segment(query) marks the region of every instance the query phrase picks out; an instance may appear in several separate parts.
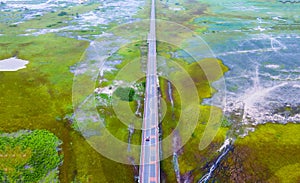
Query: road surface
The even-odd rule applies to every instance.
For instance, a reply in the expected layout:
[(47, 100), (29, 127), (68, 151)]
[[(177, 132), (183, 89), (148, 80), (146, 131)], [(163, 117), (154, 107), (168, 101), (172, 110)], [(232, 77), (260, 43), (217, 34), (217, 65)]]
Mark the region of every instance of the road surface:
[(147, 67), (146, 88), (144, 108), (144, 113), (142, 135), (142, 141), (140, 161), (139, 180), (140, 183), (160, 183), (160, 169), (159, 142), (158, 119), (158, 83), (156, 63), (156, 35), (155, 28), (156, 30), (155, 19), (155, 0), (152, 0), (150, 20), (150, 31), (148, 35), (148, 60)]

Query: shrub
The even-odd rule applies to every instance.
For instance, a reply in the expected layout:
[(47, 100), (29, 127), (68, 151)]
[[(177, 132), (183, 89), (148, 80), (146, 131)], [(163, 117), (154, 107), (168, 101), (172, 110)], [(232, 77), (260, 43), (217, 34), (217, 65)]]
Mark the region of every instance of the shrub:
[(63, 16), (68, 15), (66, 14), (68, 13), (63, 11), (59, 13), (58, 16)]

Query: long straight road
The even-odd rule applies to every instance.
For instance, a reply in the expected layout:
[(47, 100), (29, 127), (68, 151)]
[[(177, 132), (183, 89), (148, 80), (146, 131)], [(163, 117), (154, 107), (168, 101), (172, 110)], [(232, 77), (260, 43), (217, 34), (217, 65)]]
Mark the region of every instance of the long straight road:
[(146, 90), (144, 108), (144, 113), (142, 135), (142, 143), (140, 160), (139, 181), (141, 183), (160, 183), (160, 159), (159, 152), (160, 144), (159, 146), (158, 115), (158, 93), (157, 89), (158, 87), (158, 83), (156, 61), (156, 41), (155, 4), (155, 0), (152, 0), (151, 8), (150, 23), (150, 31), (148, 35), (148, 58), (147, 69), (146, 86)]

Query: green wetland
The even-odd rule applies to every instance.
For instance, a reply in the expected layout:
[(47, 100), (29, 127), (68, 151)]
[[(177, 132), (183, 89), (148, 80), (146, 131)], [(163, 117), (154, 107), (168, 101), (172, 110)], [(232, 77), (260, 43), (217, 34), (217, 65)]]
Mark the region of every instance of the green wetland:
[[(25, 68), (12, 72), (0, 71), (0, 181), (8, 182), (136, 182), (139, 151), (134, 145), (139, 145), (141, 140), (141, 127), (147, 54), (147, 44), (145, 40), (148, 25), (143, 22), (137, 28), (135, 23), (148, 18), (149, 1), (89, 1), (82, 3), (69, 2), (45, 4), (38, 2), (21, 7), (7, 1), (0, 4), (0, 60), (16, 57), (29, 62)], [(163, 118), (161, 124), (164, 157), (161, 163), (163, 182), (197, 182), (208, 172), (220, 154), (220, 150), (226, 139), (235, 139), (232, 148), (212, 174), (208, 182), (300, 182), (300, 152), (299, 99), (299, 36), (297, 8), (299, 4), (284, 4), (277, 1), (218, 1), (214, 2), (189, 0), (167, 1), (157, 1), (157, 19), (174, 22), (166, 25), (162, 22), (158, 23), (158, 37), (165, 39), (157, 42), (159, 77)], [(87, 101), (86, 97), (74, 97), (74, 84), (78, 79), (83, 85), (81, 93), (88, 93), (94, 103), (99, 119), (93, 116), (82, 126), (74, 113), (78, 104)], [(108, 135), (105, 141), (99, 140), (100, 125), (106, 129), (117, 139), (132, 145), (119, 147), (111, 154), (119, 154), (126, 164), (119, 163), (99, 153), (98, 148), (104, 148), (111, 142)], [(186, 133), (186, 127), (190, 125), (188, 120), (181, 121), (182, 111), (188, 110), (189, 105), (184, 100), (198, 99), (196, 107), (199, 114), (195, 128), (186, 141), (182, 142)], [(196, 44), (189, 33), (181, 33), (174, 23), (185, 26), (208, 43), (215, 57), (207, 56), (197, 49), (192, 49)], [(201, 141), (212, 114), (217, 131), (213, 131), (214, 136), (208, 146), (200, 150)], [(216, 81), (222, 81), (225, 76), (226, 92), (228, 102), (225, 106), (214, 104), (215, 98), (222, 90)], [(184, 98), (181, 90), (189, 86), (184, 85), (190, 78), (193, 82), (198, 96)], [(98, 55), (110, 53), (104, 63)], [(185, 71), (187, 75), (175, 71), (177, 65)], [(129, 23), (128, 27), (118, 26), (124, 23)], [(172, 37), (172, 43), (163, 42)], [(114, 109), (117, 100), (119, 111)], [(92, 91), (88, 91), (90, 83)], [(93, 48), (94, 44), (97, 52)]]

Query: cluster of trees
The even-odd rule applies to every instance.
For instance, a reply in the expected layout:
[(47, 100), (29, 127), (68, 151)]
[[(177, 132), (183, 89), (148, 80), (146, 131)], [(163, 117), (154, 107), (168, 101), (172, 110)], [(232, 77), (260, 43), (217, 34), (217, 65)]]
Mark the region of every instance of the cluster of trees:
[(4, 134), (0, 135), (0, 182), (37, 182), (47, 176), (47, 174), (58, 167), (62, 162), (63, 156), (58, 153), (58, 147), (62, 142), (53, 134), (45, 130), (36, 130), (31, 132), (23, 131), (13, 134)]
[(114, 94), (122, 100), (125, 101), (129, 101), (129, 102), (133, 101), (134, 96), (135, 94), (135, 90), (133, 88), (129, 87), (122, 88), (124, 87), (119, 87), (115, 90)]

